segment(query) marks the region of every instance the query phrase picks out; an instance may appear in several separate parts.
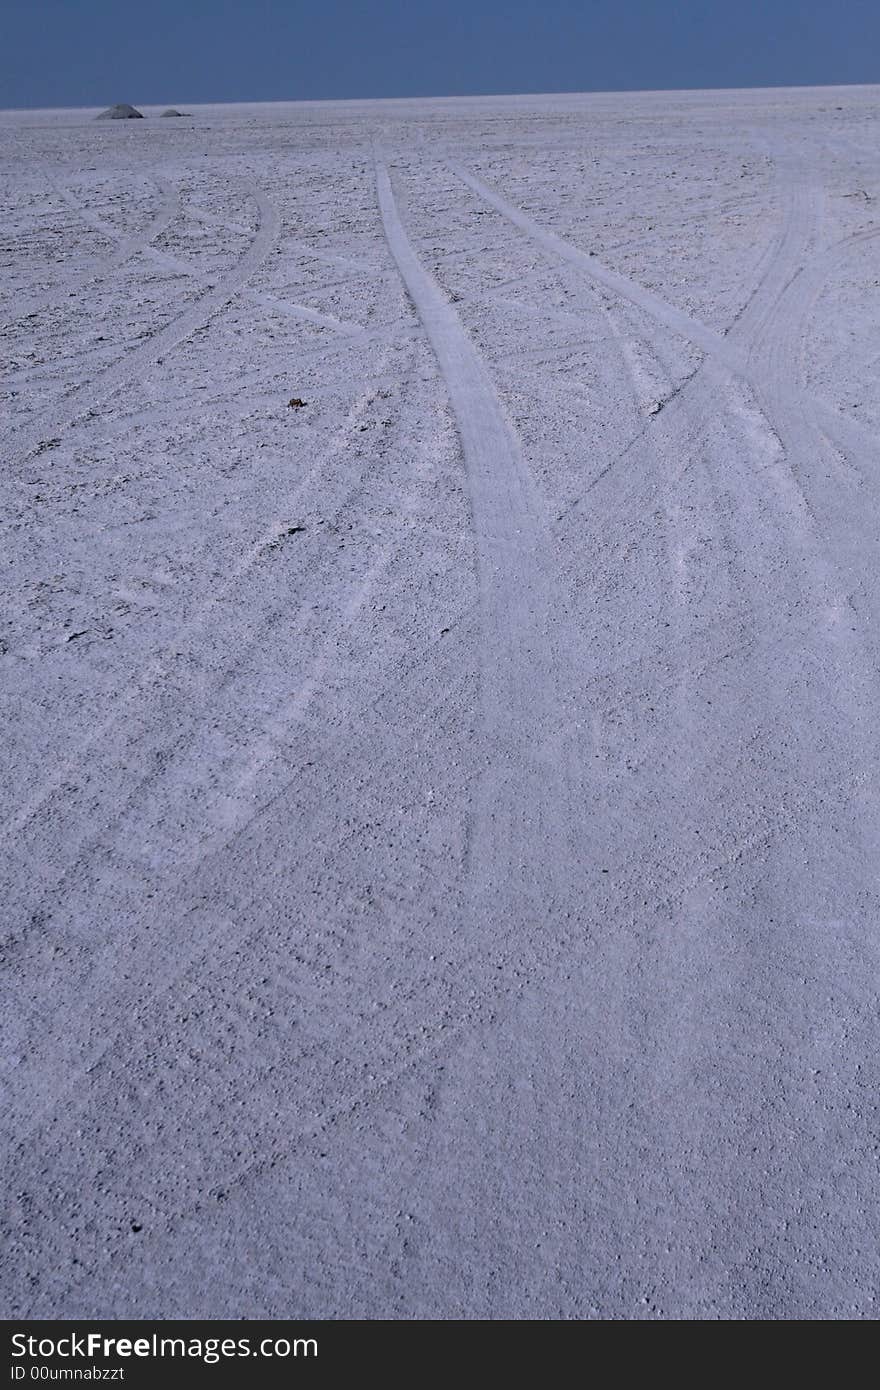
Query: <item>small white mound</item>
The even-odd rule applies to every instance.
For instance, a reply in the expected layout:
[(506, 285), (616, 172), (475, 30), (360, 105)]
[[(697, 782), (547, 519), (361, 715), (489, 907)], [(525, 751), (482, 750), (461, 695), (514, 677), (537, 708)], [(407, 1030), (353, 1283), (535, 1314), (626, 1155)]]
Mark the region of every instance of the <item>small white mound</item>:
[(143, 119), (142, 113), (132, 106), (124, 103), (112, 106), (99, 114), (95, 119)]

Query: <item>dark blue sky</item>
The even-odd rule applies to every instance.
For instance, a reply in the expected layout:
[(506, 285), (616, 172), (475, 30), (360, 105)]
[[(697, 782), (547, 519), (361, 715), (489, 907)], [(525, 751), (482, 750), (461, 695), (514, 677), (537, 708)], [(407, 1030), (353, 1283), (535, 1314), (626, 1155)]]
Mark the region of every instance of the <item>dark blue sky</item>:
[(543, 0), (379, 0), (378, 4), (343, 0), (41, 0), (0, 0), (0, 106), (103, 105), (120, 100), (148, 103), (766, 85), (880, 82), (880, 0)]

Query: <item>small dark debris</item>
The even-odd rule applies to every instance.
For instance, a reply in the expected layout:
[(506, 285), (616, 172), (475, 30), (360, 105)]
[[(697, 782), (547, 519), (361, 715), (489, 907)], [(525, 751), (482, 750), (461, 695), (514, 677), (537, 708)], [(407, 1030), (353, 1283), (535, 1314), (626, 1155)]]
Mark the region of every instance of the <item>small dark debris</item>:
[(131, 1231), (136, 1234), (141, 1232), (143, 1228), (141, 1223), (136, 1222), (132, 1221), (131, 1224)]
[(286, 539), (289, 537), (305, 531), (306, 529), (305, 525), (296, 523), (284, 528), (269, 542), (267, 549), (271, 551), (276, 551), (280, 549)]
[(288, 407), (297, 409), (305, 407), (307, 403), (303, 400), (295, 396), (288, 401)]
[(64, 641), (69, 642), (73, 641), (86, 634), (88, 630), (77, 630), (66, 634)]

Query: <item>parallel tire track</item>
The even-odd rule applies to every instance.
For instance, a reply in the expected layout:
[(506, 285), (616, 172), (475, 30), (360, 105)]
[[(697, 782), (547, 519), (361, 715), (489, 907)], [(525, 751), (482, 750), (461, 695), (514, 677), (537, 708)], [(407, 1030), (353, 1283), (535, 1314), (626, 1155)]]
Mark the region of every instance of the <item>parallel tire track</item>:
[[(385, 165), (376, 168), (379, 199), (389, 246), (437, 356), (453, 404), (468, 472), (479, 554), (482, 633), (482, 775), (470, 856), (471, 879), (465, 931), (448, 942), (444, 971), (429, 970), (408, 983), (404, 993), (391, 988), (385, 1008), (394, 1005), (394, 1031), (376, 1053), (370, 1018), (361, 1019), (357, 980), (337, 972), (334, 987), (345, 991), (351, 1018), (343, 1010), (335, 1049), (307, 1036), (291, 1051), (264, 1059), (266, 1094), (287, 1075), (311, 1074), (282, 1130), (265, 1112), (264, 1090), (255, 1091), (251, 1133), (243, 1153), (220, 1155), (225, 1190), (255, 1177), (343, 1118), (376, 1099), (410, 1069), (448, 1049), (461, 1032), (489, 1020), (536, 972), (558, 958), (570, 946), (570, 927), (563, 923), (551, 932), (553, 897), (558, 881), (569, 790), (567, 761), (554, 744), (559, 732), (552, 630), (553, 596), (545, 556), (549, 549), (541, 504), (483, 362), (439, 290), (417, 260), (402, 225)], [(182, 961), (163, 961), (150, 991), (162, 1011), (175, 1008), (161, 988), (179, 979)], [(321, 1003), (309, 970), (294, 960), (287, 982), (298, 998), (310, 993)], [(218, 1153), (189, 1154), (190, 1181), (218, 1165)], [(211, 947), (206, 923), (198, 928), (187, 952), (187, 966)], [(524, 933), (508, 906), (533, 903), (533, 929)], [(213, 1093), (193, 1097), (196, 1111), (208, 1114), (215, 1101)], [(101, 1039), (93, 1064), (105, 1067), (106, 1048)], [(223, 843), (211, 845), (211, 859), (224, 855)], [(239, 935), (231, 927), (227, 933), (230, 951)], [(148, 1027), (156, 1027), (151, 1005)], [(104, 1080), (112, 1083), (115, 1063)]]
[[(824, 1112), (818, 1120), (796, 1092), (806, 1057), (825, 1067), (812, 1020), (827, 1018), (827, 981), (845, 978), (845, 949), (823, 916), (847, 891), (827, 882), (841, 867), (833, 846), (818, 840), (817, 827), (830, 822), (846, 846), (847, 885), (870, 903), (877, 818), (869, 805), (862, 825), (857, 803), (864, 734), (876, 722), (876, 670), (844, 608), (845, 566), (826, 560), (829, 506), (812, 516), (805, 494), (823, 491), (823, 430), (867, 464), (877, 451), (872, 435), (808, 396), (800, 379), (799, 348), (817, 288), (861, 233), (817, 255), (811, 251), (821, 209), (808, 186), (795, 186), (783, 231), (753, 298), (727, 335), (720, 336), (541, 228), (487, 189), (487, 201), (539, 245), (701, 348), (707, 358), (643, 433), (614, 496), (621, 521), (662, 509), (669, 546), (670, 625), (680, 650), (693, 653), (708, 614), (725, 613), (729, 643), (744, 642), (742, 658), (705, 680), (680, 667), (668, 706), (669, 761), (655, 760), (652, 780), (671, 809), (671, 844), (680, 848), (669, 912), (634, 915), (629, 952), (621, 933), (609, 940), (595, 977), (602, 993), (621, 987), (627, 1000), (609, 1036), (627, 1051), (635, 1075), (612, 1113), (610, 1148), (638, 1185), (643, 1210), (636, 1224), (620, 1233), (644, 1244), (651, 1275), (685, 1308), (773, 1306), (763, 1279), (765, 1251), (773, 1251), (778, 1270), (824, 1245), (803, 1224), (796, 1238), (778, 1232), (769, 1213), (774, 1201), (803, 1204), (813, 1220), (827, 1208), (822, 1171), (829, 1110), (849, 1111), (841, 1167), (870, 1183), (871, 1165), (858, 1151), (871, 1129), (848, 1077), (871, 1057), (855, 1043), (841, 1048), (841, 1071), (823, 1088)], [(765, 443), (775, 431), (786, 465), (759, 472), (735, 413), (750, 407), (743, 383), (752, 389), (765, 423), (757, 428)], [(851, 536), (859, 502), (852, 493), (839, 508), (841, 531), (834, 539), (834, 561), (847, 558), (845, 525)], [(699, 859), (709, 843), (723, 849), (725, 899), (716, 889), (714, 868)], [(747, 1095), (726, 1107), (728, 1084), (742, 1084), (742, 1053), (753, 1052)], [(853, 932), (870, 938), (871, 912), (853, 908)], [(638, 856), (647, 882), (657, 876), (654, 846)], [(737, 751), (729, 733), (753, 730), (751, 746)], [(762, 1259), (740, 1261), (744, 1234)], [(846, 1214), (841, 1227), (859, 1232), (859, 1216)], [(757, 1152), (768, 1155), (762, 1173), (751, 1170)], [(796, 882), (805, 843), (813, 852)], [(797, 748), (787, 748), (788, 729), (797, 730)], [(751, 893), (760, 913), (741, 909)], [(651, 1058), (646, 1078), (637, 1062)], [(485, 187), (464, 175), (473, 192)]]
[[(174, 645), (163, 649), (141, 668), (130, 685), (120, 692), (108, 714), (82, 741), (71, 755), (53, 768), (50, 774), (0, 830), (0, 845), (10, 843), (43, 814), (48, 803), (60, 795), (66, 796), (68, 784), (80, 774), (94, 751), (149, 693), (151, 689), (176, 678), (174, 655), (185, 640), (192, 641), (212, 619), (216, 620), (241, 583), (278, 543), (306, 494), (319, 483), (327, 467), (349, 445), (352, 434), (374, 396), (374, 390), (360, 391), (346, 416), (310, 469), (286, 499), (286, 508), (248, 548), (222, 584), (213, 589), (183, 626)], [(380, 371), (388, 353), (379, 360)]]
[(477, 541), (481, 618), (481, 694), (485, 765), (475, 815), (470, 859), (474, 908), (481, 928), (495, 934), (502, 930), (506, 909), (519, 890), (540, 901), (551, 894), (564, 852), (561, 842), (569, 793), (564, 757), (547, 748), (559, 736), (558, 689), (560, 676), (553, 630), (557, 612), (550, 569), (552, 549), (540, 498), (484, 362), (448, 301), (419, 261), (404, 228), (386, 164), (377, 159), (378, 198), (387, 242), (436, 356), (456, 418), (467, 475)]
[[(468, 187), (549, 254), (574, 266), (592, 280), (632, 303), (659, 323), (692, 343), (728, 371), (759, 387), (762, 379), (747, 356), (737, 345), (732, 335), (722, 335), (646, 288), (606, 266), (596, 257), (584, 252), (556, 234), (544, 228), (455, 161), (449, 161), (448, 166)], [(820, 401), (812, 404), (824, 430), (844, 448), (873, 453), (877, 442), (867, 429)], [(859, 232), (823, 253), (823, 264), (829, 269), (839, 262), (848, 244), (880, 235), (879, 227)], [(802, 400), (801, 393), (789, 385), (786, 389), (796, 407)], [(792, 279), (800, 272), (801, 267), (791, 266)]]
[[(416, 497), (405, 494), (390, 537), (378, 541), (352, 584), (338, 617), (309, 634), (304, 621), (300, 639), (314, 638), (313, 655), (300, 672), (297, 688), (291, 691), (260, 739), (255, 740), (237, 783), (233, 783), (217, 829), (201, 838), (198, 862), (173, 865), (161, 895), (161, 918), (171, 926), (181, 915), (181, 883), (185, 880), (191, 897), (196, 883), (208, 886), (235, 840), (250, 832), (296, 784), (297, 744), (309, 705), (336, 670), (338, 646), (389, 569), (419, 515)], [(122, 1028), (122, 1036), (107, 1023), (97, 1028), (90, 1011), (72, 1014), (82, 1034), (72, 1067), (49, 1069), (43, 1058), (48, 1043), (56, 1056), (65, 1050), (74, 1031), (70, 1015), (63, 1034), (55, 1031), (54, 1018), (41, 1019), (37, 1010), (31, 1027), (43, 1046), (29, 1061), (31, 1081), (16, 1077), (17, 1101), (26, 1100), (26, 1112), (10, 1104), (10, 1136), (20, 1140), (39, 1126), (61, 1097), (68, 1096), (86, 1073), (98, 1071), (108, 1054), (124, 1052), (131, 1027), (131, 1011), (148, 988), (152, 1009), (176, 1007), (170, 994), (193, 963), (208, 960), (208, 976), (216, 969), (215, 922), (190, 908), (189, 918), (199, 923), (168, 951), (164, 933), (154, 933), (129, 941), (124, 985), (119, 983), (117, 944), (97, 941), (90, 951), (91, 987), (111, 1002)], [(78, 844), (74, 860), (42, 896), (49, 907), (102, 845), (105, 851), (136, 797), (151, 790), (174, 761), (191, 756), (195, 737), (185, 721), (183, 731), (175, 725), (158, 765), (137, 778), (109, 825), (102, 821), (91, 828), (91, 838)], [(371, 394), (360, 396), (342, 432), (331, 444), (334, 455), (357, 437), (356, 425)], [(247, 556), (233, 578), (242, 579), (257, 558), (273, 548), (285, 529), (279, 526)], [(346, 490), (345, 509), (356, 514), (358, 493), (370, 485), (368, 471), (359, 491), (342, 471), (341, 480)], [(222, 701), (213, 698), (228, 674), (224, 670), (203, 695), (216, 718), (222, 711)], [(256, 796), (255, 786), (268, 764), (278, 763), (271, 776), (272, 794)], [(309, 988), (308, 971), (293, 971), (298, 995)], [(135, 738), (149, 742), (150, 725), (140, 718), (135, 725)], [(125, 761), (129, 768), (144, 762), (135, 741)], [(321, 467), (317, 464), (296, 495), (320, 478)], [(230, 599), (232, 579), (212, 604)], [(115, 871), (125, 873), (125, 860), (114, 856)], [(107, 720), (94, 737), (103, 738), (112, 726)], [(110, 719), (116, 724), (124, 711), (116, 709)], [(258, 626), (255, 644), (266, 637)], [(43, 801), (50, 796), (54, 788), (44, 788)], [(400, 1046), (408, 1046), (411, 1039), (408, 1031)]]

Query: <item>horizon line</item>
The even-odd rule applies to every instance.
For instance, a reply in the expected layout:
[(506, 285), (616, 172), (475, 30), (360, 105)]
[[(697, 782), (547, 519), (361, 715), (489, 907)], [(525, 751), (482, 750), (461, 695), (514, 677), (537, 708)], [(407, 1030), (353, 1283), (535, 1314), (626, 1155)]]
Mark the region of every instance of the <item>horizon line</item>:
[[(364, 96), (292, 98), (244, 98), (190, 101), (183, 99), (181, 104), (197, 107), (281, 105), (318, 106), (376, 103), (411, 103), (429, 101), (491, 100), (527, 98), (534, 99), (547, 98), (654, 95), (698, 95), (706, 93), (767, 92), (861, 90), (880, 87), (879, 82), (846, 82), (755, 84), (732, 86), (635, 88), (622, 87), (548, 91), (431, 93), (405, 96)], [(74, 112), (107, 109), (101, 102), (71, 105), (39, 105), (0, 107), (2, 114), (46, 112)], [(127, 103), (147, 107), (168, 106), (170, 98)]]

